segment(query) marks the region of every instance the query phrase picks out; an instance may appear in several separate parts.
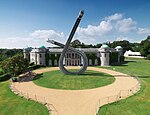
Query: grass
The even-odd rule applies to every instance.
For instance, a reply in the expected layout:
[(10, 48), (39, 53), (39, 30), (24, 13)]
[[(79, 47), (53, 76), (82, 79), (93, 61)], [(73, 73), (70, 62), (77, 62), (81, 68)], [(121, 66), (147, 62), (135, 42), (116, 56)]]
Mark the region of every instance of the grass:
[(107, 74), (94, 71), (88, 71), (84, 74), (80, 75), (66, 75), (62, 73), (58, 70), (56, 70), (54, 71), (46, 72), (42, 74), (38, 75), (34, 78), (34, 83), (41, 86), (49, 88), (59, 89), (74, 90), (88, 89), (95, 88), (107, 85), (113, 83), (115, 80), (116, 79), (112, 76)]
[(132, 57), (133, 62), (129, 57), (127, 61), (128, 62), (127, 64), (120, 66), (113, 66), (108, 69), (113, 69), (114, 67), (116, 71), (118, 71), (134, 76), (138, 76), (140, 79), (142, 84), (141, 89), (137, 94), (126, 99), (122, 100), (118, 102), (103, 106), (100, 110), (99, 113), (101, 115), (150, 115), (150, 81), (150, 61), (141, 59), (139, 60), (133, 59)]
[(16, 95), (12, 92), (11, 91), (9, 88), (9, 82), (7, 81), (3, 82), (0, 82), (0, 115), (47, 115), (49, 114), (47, 108), (43, 105), (39, 103), (35, 102), (31, 100), (29, 100), (29, 101)]

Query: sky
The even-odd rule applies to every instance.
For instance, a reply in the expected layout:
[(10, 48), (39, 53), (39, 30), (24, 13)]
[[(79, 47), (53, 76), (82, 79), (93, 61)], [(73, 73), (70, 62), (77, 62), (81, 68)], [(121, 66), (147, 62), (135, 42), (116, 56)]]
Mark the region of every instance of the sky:
[(150, 0), (0, 0), (0, 48), (15, 48), (38, 47), (43, 46), (50, 47), (54, 45), (46, 42), (47, 38), (66, 44), (65, 43), (76, 20), (80, 10), (84, 10), (85, 13), (73, 38), (73, 40), (78, 39), (82, 42), (86, 44), (95, 44), (99, 43), (112, 42), (116, 40), (127, 40), (131, 42), (140, 42), (146, 38), (150, 33), (150, 14), (149, 16), (150, 8)]

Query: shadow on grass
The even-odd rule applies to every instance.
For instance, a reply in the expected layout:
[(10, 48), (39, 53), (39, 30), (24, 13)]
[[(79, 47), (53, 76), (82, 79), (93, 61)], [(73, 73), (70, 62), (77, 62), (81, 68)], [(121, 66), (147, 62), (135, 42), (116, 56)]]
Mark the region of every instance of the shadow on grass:
[(135, 60), (128, 60), (124, 61), (124, 63), (133, 62), (138, 62)]
[(125, 61), (121, 63), (113, 63), (110, 65), (115, 66), (129, 66), (127, 64), (130, 62), (138, 62), (133, 60), (132, 60), (129, 60)]
[(140, 78), (150, 78), (150, 75), (146, 75), (148, 76), (137, 76)]
[[(79, 76), (84, 76), (82, 77), (86, 76), (84, 77), (89, 76), (94, 76), (107, 77), (114, 77), (112, 76), (108, 74), (108, 75), (104, 73), (97, 73), (99, 72), (96, 73), (92, 72), (94, 73), (90, 72), (87, 71), (86, 73), (77, 75), (78, 74), (72, 75), (72, 76), (78, 77)], [(33, 81), (36, 80), (43, 78), (43, 74), (37, 74), (33, 79)], [(71, 75), (70, 75), (64, 74), (67, 76), (65, 77), (71, 76)], [(62, 74), (63, 74), (63, 73), (62, 72)]]
[(95, 72), (91, 73), (93, 72), (87, 72), (83, 74), (79, 74), (85, 76), (101, 76), (114, 77), (109, 75), (108, 75), (104, 73), (98, 73), (100, 72), (94, 73)]
[(43, 78), (43, 73), (39, 74), (37, 74), (33, 79), (33, 81), (39, 79)]

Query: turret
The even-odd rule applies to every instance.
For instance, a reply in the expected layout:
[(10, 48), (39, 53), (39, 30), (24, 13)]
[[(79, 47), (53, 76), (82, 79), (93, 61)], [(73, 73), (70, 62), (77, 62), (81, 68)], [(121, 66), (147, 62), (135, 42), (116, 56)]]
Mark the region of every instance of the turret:
[(121, 62), (120, 58), (121, 58), (122, 55), (123, 57), (123, 48), (121, 46), (117, 46), (115, 49), (118, 53), (118, 62), (119, 64)]
[(46, 48), (44, 46), (40, 46), (42, 47), (32, 49), (32, 51), (30, 53), (30, 60), (31, 64), (32, 62), (37, 65), (44, 65), (45, 66), (46, 65), (46, 61), (45, 57), (46, 53)]
[(24, 48), (23, 51), (24, 58), (25, 58), (30, 61), (30, 52), (32, 49), (32, 47), (26, 47), (28, 48)]
[(101, 66), (109, 66), (110, 54), (110, 48), (105, 44), (103, 44), (99, 50), (100, 50), (100, 54), (101, 54), (100, 58), (101, 62)]
[(45, 57), (46, 53), (46, 49), (45, 46), (40, 46), (37, 50), (37, 64), (40, 65), (44, 65), (45, 66), (46, 65), (46, 61)]

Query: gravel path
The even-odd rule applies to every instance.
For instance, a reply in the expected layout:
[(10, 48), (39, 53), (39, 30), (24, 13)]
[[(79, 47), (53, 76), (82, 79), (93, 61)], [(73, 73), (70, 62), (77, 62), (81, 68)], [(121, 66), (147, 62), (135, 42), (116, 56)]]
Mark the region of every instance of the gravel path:
[[(16, 82), (15, 85), (16, 88), (23, 93), (25, 93), (29, 94), (31, 98), (35, 98), (34, 94), (35, 96), (36, 94), (36, 99), (42, 102), (44, 100), (49, 103), (52, 104), (51, 109), (52, 107), (52, 112), (51, 110), (52, 115), (96, 115), (96, 105), (100, 99), (110, 96), (113, 96), (118, 94), (120, 90), (125, 90), (130, 89), (138, 84), (138, 81), (134, 78), (122, 73), (111, 70), (104, 69), (100, 68), (92, 67), (88, 67), (88, 70), (92, 70), (102, 72), (107, 73), (114, 76), (115, 78), (115, 82), (109, 85), (93, 89), (81, 90), (60, 90), (47, 88), (35, 85), (32, 81), (20, 82)], [(52, 67), (33, 71), (37, 74), (45, 72), (59, 69), (58, 67)], [(101, 105), (105, 104), (101, 102)]]

